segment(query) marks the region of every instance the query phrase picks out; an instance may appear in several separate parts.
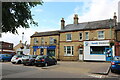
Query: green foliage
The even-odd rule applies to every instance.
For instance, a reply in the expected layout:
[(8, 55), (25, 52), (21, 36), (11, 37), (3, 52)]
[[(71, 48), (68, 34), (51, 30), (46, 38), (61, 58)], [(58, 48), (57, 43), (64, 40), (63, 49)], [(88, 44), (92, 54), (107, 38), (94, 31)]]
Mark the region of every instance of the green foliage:
[(23, 27), (24, 28), (29, 28), (31, 23), (32, 24), (35, 26), (38, 26), (38, 23), (33, 20), (32, 15), (30, 10), (31, 8), (36, 6), (38, 5), (42, 5), (43, 2), (42, 1), (40, 2), (3, 2), (2, 5), (2, 32), (12, 32), (13, 34), (17, 33), (17, 28)]

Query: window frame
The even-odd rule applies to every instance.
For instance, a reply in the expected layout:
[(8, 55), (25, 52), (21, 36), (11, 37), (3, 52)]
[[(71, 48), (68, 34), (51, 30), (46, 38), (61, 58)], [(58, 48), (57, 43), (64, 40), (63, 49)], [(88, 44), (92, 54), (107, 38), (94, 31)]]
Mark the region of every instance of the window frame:
[[(89, 40), (89, 32), (85, 32), (85, 40)], [(88, 37), (87, 39), (86, 33), (88, 33)]]
[(54, 38), (52, 37), (48, 38), (51, 40), (49, 40), (50, 42), (48, 43), (53, 44), (54, 44)]
[[(79, 35), (79, 41), (82, 41), (83, 39), (83, 34), (84, 33), (80, 32)], [(80, 37), (82, 37), (82, 39), (80, 39)], [(82, 36), (80, 36), (81, 33), (82, 35)]]
[(41, 38), (41, 44), (44, 44), (44, 38)]
[[(101, 31), (97, 31), (97, 35), (98, 39), (105, 39), (105, 33), (102, 29)], [(103, 35), (99, 34), (99, 32), (103, 32), (103, 34), (101, 34)], [(101, 38), (98, 36), (104, 36)]]
[[(64, 46), (64, 56), (74, 56), (74, 46)], [(70, 54), (68, 54), (68, 47), (70, 47)]]
[[(73, 41), (72, 40), (72, 34), (68, 33), (70, 34), (66, 34), (66, 41)], [(69, 40), (68, 39), (68, 35), (71, 35)]]
[(38, 44), (38, 39), (36, 38), (34, 38), (34, 44)]

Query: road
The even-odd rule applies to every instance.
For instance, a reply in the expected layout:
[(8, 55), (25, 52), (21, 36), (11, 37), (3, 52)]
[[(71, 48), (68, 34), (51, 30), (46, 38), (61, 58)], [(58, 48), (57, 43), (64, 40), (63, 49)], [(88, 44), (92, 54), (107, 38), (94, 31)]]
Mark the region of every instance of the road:
[[(66, 62), (58, 62), (58, 64), (56, 65), (54, 65), (46, 67), (42, 67), (28, 66), (24, 66), (21, 64), (12, 64), (9, 62), (3, 62), (5, 63), (0, 63), (1, 66), (2, 64), (2, 78), (115, 78), (120, 77), (120, 74), (115, 74), (110, 72), (108, 75), (107, 75), (91, 74), (90, 71), (91, 70), (87, 68), (89, 67), (85, 65), (86, 63), (85, 64), (83, 63), (80, 64), (84, 64), (84, 67), (83, 65), (81, 66), (77, 65), (78, 63), (76, 62), (75, 64), (74, 62), (68, 63), (68, 61), (66, 65)], [(93, 63), (88, 63), (91, 64), (90, 66), (94, 64), (95, 66), (95, 64), (97, 65), (99, 64)], [(94, 69), (92, 66), (91, 69)]]

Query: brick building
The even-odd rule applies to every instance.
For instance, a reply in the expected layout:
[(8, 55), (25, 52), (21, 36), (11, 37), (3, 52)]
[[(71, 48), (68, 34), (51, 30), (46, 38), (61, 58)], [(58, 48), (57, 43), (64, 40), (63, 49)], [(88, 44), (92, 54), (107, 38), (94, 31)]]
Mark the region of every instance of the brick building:
[[(117, 18), (116, 14), (114, 14), (113, 19), (109, 19), (103, 20), (95, 21), (80, 23), (79, 24), (78, 19), (79, 19), (77, 14), (75, 14), (75, 16), (73, 18), (73, 24), (71, 24), (65, 25), (65, 21), (64, 18), (62, 18), (61, 23), (61, 30), (57, 31), (45, 32), (40, 33), (38, 32), (32, 35), (31, 38), (31, 44), (30, 42), (31, 48), (31, 54), (40, 54), (44, 51), (44, 54), (49, 54), (53, 52), (49, 52), (48, 48), (51, 46), (50, 42), (55, 40), (54, 39), (58, 42), (54, 45), (54, 55), (57, 59), (64, 60), (87, 60), (104, 61), (110, 61), (111, 58), (116, 55), (120, 55), (119, 50), (120, 47), (118, 46), (120, 39), (119, 34), (120, 36), (120, 28), (117, 23)], [(42, 47), (42, 45), (43, 41), (44, 43)], [(42, 48), (43, 48), (44, 48), (43, 51)], [(41, 53), (41, 49), (42, 51)], [(117, 53), (116, 51), (117, 49)]]
[(15, 51), (13, 49), (13, 43), (3, 42), (5, 41), (0, 41), (0, 54), (10, 54), (14, 55), (15, 53)]

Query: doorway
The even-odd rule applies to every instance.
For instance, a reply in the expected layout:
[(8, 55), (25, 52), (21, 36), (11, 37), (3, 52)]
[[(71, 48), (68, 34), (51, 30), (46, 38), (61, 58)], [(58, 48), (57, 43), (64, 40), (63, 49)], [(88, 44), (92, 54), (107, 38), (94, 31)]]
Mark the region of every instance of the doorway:
[(79, 52), (78, 50), (79, 56), (79, 60), (83, 60), (83, 48), (79, 48)]
[(106, 61), (111, 61), (113, 56), (112, 55), (112, 48), (105, 48)]

